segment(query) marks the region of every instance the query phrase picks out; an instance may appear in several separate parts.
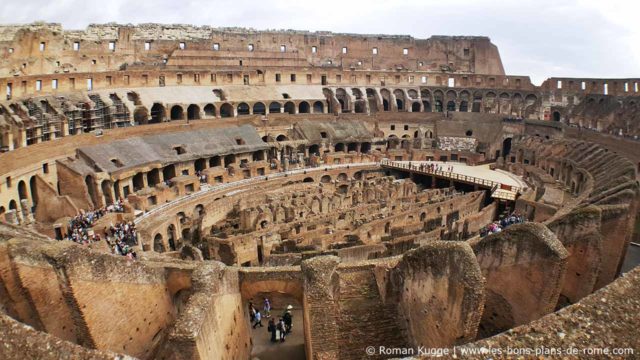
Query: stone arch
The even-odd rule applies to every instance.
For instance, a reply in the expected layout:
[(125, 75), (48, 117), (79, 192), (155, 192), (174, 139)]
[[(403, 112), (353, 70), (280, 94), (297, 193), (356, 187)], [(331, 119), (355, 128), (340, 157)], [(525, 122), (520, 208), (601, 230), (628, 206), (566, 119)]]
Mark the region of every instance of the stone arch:
[(280, 142), (283, 141), (287, 141), (289, 140), (287, 136), (285, 134), (281, 134), (276, 137), (276, 141)]
[(164, 121), (166, 116), (165, 113), (165, 108), (162, 104), (158, 103), (154, 103), (151, 109), (151, 119), (148, 123), (160, 123)]
[(348, 175), (345, 173), (339, 173), (337, 177), (337, 181), (342, 182), (348, 181)]
[(176, 233), (176, 229), (174, 225), (170, 224), (167, 228), (167, 240), (169, 245), (169, 249), (172, 251), (176, 251), (177, 247), (177, 243), (176, 245), (177, 240)]
[(200, 108), (199, 106), (195, 104), (192, 104), (188, 106), (187, 111), (187, 119), (190, 120), (195, 120), (200, 119)]
[(184, 111), (181, 105), (175, 105), (171, 107), (170, 114), (170, 120), (183, 120), (184, 118)]
[(329, 175), (323, 175), (320, 180), (321, 183), (330, 183), (332, 180), (331, 176)]
[(215, 105), (211, 104), (207, 104), (204, 108), (204, 112), (206, 117), (215, 117), (216, 115), (216, 110)]
[(483, 95), (481, 91), (475, 91), (473, 95), (472, 112), (480, 112), (482, 111), (482, 107)]
[(324, 103), (321, 101), (315, 101), (313, 105), (313, 113), (324, 113)]
[(9, 209), (12, 210), (16, 210), (17, 212), (17, 205), (16, 201), (12, 199), (9, 203)]
[(337, 143), (334, 148), (335, 152), (344, 152), (345, 150), (345, 144), (343, 143)]
[(30, 178), (29, 185), (30, 195), (31, 193), (32, 204), (34, 208), (37, 206), (38, 202), (38, 195), (36, 181), (36, 177), (35, 175)]
[(299, 103), (298, 108), (298, 112), (301, 113), (310, 113), (310, 106), (308, 102), (307, 101), (303, 101)]
[(237, 114), (238, 116), (245, 115), (249, 115), (250, 113), (250, 108), (248, 104), (244, 102), (241, 102), (237, 107)]
[(153, 250), (156, 252), (160, 253), (164, 253), (166, 250), (163, 239), (162, 235), (159, 233), (154, 236), (153, 245)]
[(336, 98), (340, 104), (342, 112), (349, 112), (351, 107), (350, 100), (350, 99), (345, 89), (341, 88), (337, 88), (335, 93)]
[(281, 113), (281, 111), (282, 105), (278, 102), (274, 102), (276, 101), (269, 103), (269, 113)]
[(406, 110), (405, 106), (407, 101), (405, 96), (404, 91), (403, 91), (399, 89), (395, 89), (393, 93), (396, 99), (396, 106), (398, 111), (406, 111)]
[(266, 115), (266, 107), (264, 103), (260, 102), (256, 102), (253, 106), (253, 114), (256, 115)]
[(111, 181), (107, 180), (103, 180), (101, 184), (101, 189), (104, 197), (105, 203), (105, 205), (110, 205), (114, 203), (114, 200), (112, 194), (112, 190), (111, 192), (112, 186)]
[(369, 110), (371, 114), (375, 113), (379, 111), (378, 106), (379, 101), (377, 92), (373, 89), (371, 88), (367, 88), (366, 91), (366, 95), (369, 107)]
[(420, 112), (421, 109), (420, 102), (419, 102), (415, 101), (417, 102), (412, 102), (411, 109), (412, 112)]
[(201, 204), (199, 204), (194, 207), (193, 217), (196, 218), (198, 218), (204, 215), (205, 213), (205, 209), (203, 205)]
[(92, 175), (87, 175), (85, 178), (85, 182), (91, 203), (89, 204), (96, 208), (99, 206), (99, 202), (97, 196), (96, 184)]
[(136, 106), (133, 113), (134, 122), (138, 124), (145, 124), (149, 123), (149, 113), (146, 107), (142, 106)]
[(228, 103), (223, 103), (220, 108), (220, 115), (222, 118), (233, 117), (234, 115), (234, 110), (232, 105)]
[(290, 101), (289, 101), (284, 104), (284, 113), (293, 114), (297, 113), (296, 112), (296, 107), (294, 103)]
[(383, 111), (391, 111), (391, 93), (386, 89), (381, 89), (380, 92), (381, 100), (382, 98)]

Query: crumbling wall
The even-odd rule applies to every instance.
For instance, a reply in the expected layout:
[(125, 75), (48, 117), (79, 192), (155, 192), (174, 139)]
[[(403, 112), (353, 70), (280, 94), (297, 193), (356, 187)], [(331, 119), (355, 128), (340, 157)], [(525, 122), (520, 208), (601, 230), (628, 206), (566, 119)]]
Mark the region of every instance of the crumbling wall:
[(72, 217), (79, 213), (79, 208), (72, 202), (70, 197), (66, 196), (58, 196), (57, 192), (50, 184), (45, 181), (37, 174), (35, 178), (36, 189), (39, 199), (38, 203), (35, 210), (35, 220), (46, 223), (51, 223), (63, 217)]
[(394, 271), (394, 290), (398, 293), (399, 316), (406, 322), (409, 340), (412, 346), (441, 347), (465, 343), (475, 338), (483, 307), (485, 294), (485, 286), (481, 271), (469, 245), (461, 242), (434, 242), (406, 253)]
[(177, 320), (161, 350), (158, 359), (246, 359), (250, 357), (251, 348), (250, 343), (251, 333), (239, 287), (239, 278), (237, 270), (230, 268), (226, 268), (222, 263), (213, 262), (203, 264), (196, 268), (192, 275), (193, 284), (192, 293), (181, 316)]
[(485, 336), (503, 331), (515, 326), (529, 322), (553, 311), (558, 300), (566, 267), (568, 253), (554, 234), (545, 225), (534, 223), (513, 225), (499, 233), (490, 235), (475, 241), (471, 245), (486, 281), (487, 297), (480, 327), (480, 335)]

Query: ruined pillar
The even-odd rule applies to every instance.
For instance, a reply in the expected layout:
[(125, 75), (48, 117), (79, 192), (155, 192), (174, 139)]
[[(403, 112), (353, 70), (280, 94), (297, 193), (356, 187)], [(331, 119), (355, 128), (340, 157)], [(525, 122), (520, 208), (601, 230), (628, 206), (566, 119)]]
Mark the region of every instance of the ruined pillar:
[(304, 325), (306, 359), (339, 359), (339, 322), (344, 320), (339, 318), (340, 312), (336, 295), (338, 280), (336, 269), (341, 259), (335, 256), (322, 256), (303, 261), (301, 265), (304, 292), (303, 299)]
[(391, 274), (393, 291), (397, 295), (398, 308), (401, 319), (405, 324), (411, 346), (444, 347), (466, 343), (475, 339), (483, 308), (485, 292), (485, 285), (481, 270), (470, 246), (464, 242), (454, 242), (436, 241), (406, 253)]

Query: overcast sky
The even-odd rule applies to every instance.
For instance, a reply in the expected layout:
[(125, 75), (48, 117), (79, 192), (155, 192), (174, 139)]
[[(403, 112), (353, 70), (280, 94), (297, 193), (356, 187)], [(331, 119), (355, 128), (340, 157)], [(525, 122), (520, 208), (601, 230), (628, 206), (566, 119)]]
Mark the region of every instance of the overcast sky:
[(506, 72), (512, 75), (528, 75), (539, 85), (545, 78), (555, 76), (588, 77), (640, 77), (640, 28), (635, 20), (640, 11), (640, 1), (636, 0), (517, 0), (513, 1), (469, 0), (411, 0), (407, 1), (381, 0), (265, 0), (259, 1), (233, 0), (6, 0), (0, 3), (0, 23), (7, 24), (41, 21), (62, 23), (65, 29), (82, 29), (91, 23), (180, 23), (200, 25), (252, 27), (258, 29), (326, 30), (336, 32), (400, 34), (423, 38), (433, 35), (486, 35), (498, 46)]

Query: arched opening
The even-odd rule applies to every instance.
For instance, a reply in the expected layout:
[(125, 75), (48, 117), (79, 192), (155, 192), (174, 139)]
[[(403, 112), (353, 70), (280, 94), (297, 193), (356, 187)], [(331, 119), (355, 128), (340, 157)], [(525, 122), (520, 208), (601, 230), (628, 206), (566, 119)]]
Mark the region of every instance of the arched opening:
[(144, 180), (143, 178), (144, 174), (140, 172), (135, 174), (132, 179), (133, 187), (133, 191), (136, 192), (144, 188)]
[(184, 116), (182, 107), (178, 105), (175, 105), (171, 108), (170, 113), (170, 119), (173, 120), (183, 120)]
[(366, 95), (370, 113), (373, 114), (377, 112), (378, 112), (378, 105), (377, 94), (375, 90), (371, 88), (367, 88), (366, 91)]
[(503, 140), (502, 150), (503, 158), (506, 158), (510, 154), (512, 143), (512, 137), (511, 139), (510, 137)]
[(169, 180), (175, 177), (176, 175), (175, 165), (171, 164), (163, 168), (162, 173), (163, 171), (163, 177), (165, 181)]
[(95, 182), (92, 176), (90, 175), (89, 175), (85, 177), (85, 184), (87, 188), (92, 206), (97, 207), (99, 202), (98, 202), (96, 190), (95, 186), (96, 186)]
[(234, 111), (232, 105), (229, 104), (229, 103), (225, 103), (221, 105), (220, 110), (220, 116), (223, 118), (233, 117), (234, 115)]
[(151, 187), (156, 187), (154, 186), (160, 183), (160, 173), (159, 169), (155, 168), (154, 168), (147, 173), (147, 182), (150, 188)]
[(307, 178), (304, 178), (303, 183), (312, 183), (314, 182), (313, 178), (309, 177), (305, 177)]
[(354, 173), (353, 178), (356, 180), (362, 180), (363, 176), (363, 172), (361, 171), (357, 171), (359, 172)]
[(319, 150), (319, 145), (315, 144), (309, 147), (309, 154), (312, 155), (312, 154), (318, 156), (320, 155)]
[(111, 182), (108, 180), (103, 180), (101, 184), (101, 189), (104, 197), (105, 203), (105, 205), (110, 205), (114, 203), (111, 190)]
[(380, 95), (382, 99), (383, 109), (383, 111), (390, 111), (390, 102), (391, 96), (390, 92), (386, 89), (382, 89), (381, 91), (380, 89)]
[(357, 151), (357, 145), (359, 144), (355, 143), (348, 143), (347, 146), (347, 151), (350, 152), (355, 151), (353, 152)]
[(215, 106), (212, 104), (208, 104), (203, 108), (206, 117), (215, 117)]
[(290, 114), (295, 114), (295, 108), (296, 108), (294, 103), (289, 101), (290, 102), (286, 102), (284, 106), (284, 112)]
[(156, 234), (154, 238), (154, 243), (153, 248), (155, 252), (162, 253), (166, 251), (164, 244), (163, 239), (161, 234)]
[(553, 121), (559, 122), (561, 118), (560, 112), (558, 111), (554, 111), (553, 114)]
[(332, 179), (331, 180), (331, 176), (327, 175), (325, 175), (321, 177), (320, 182), (323, 183), (330, 183)]
[(342, 143), (337, 143), (335, 146), (335, 152), (344, 152), (345, 150), (345, 145)]
[(403, 91), (398, 89), (394, 91), (394, 94), (396, 98), (396, 102), (397, 110), (400, 111), (405, 111), (405, 96)]
[(209, 167), (214, 167), (221, 166), (221, 157), (219, 156), (214, 156), (209, 159)]
[(148, 109), (142, 106), (137, 106), (133, 112), (134, 122), (138, 124), (147, 124), (149, 121), (148, 117), (149, 117)]
[(198, 158), (194, 163), (194, 168), (196, 172), (203, 171), (206, 169), (206, 159), (204, 158)]
[(265, 115), (266, 113), (266, 108), (265, 104), (261, 102), (258, 102), (253, 105), (253, 114), (258, 115)]
[(177, 247), (176, 240), (176, 232), (174, 224), (170, 224), (167, 229), (167, 237), (169, 245), (170, 250), (172, 251), (176, 251)]
[(426, 112), (432, 112), (432, 110), (431, 105), (429, 101), (423, 101), (423, 111)]
[(466, 101), (461, 101), (459, 109), (460, 112), (468, 112), (468, 102)]
[(443, 108), (442, 101), (438, 100), (436, 100), (435, 103), (435, 108), (436, 112), (443, 112)]
[(240, 116), (245, 115), (249, 115), (250, 113), (250, 108), (248, 104), (243, 102), (244, 103), (240, 103), (237, 107), (237, 115)]
[(389, 108), (389, 103), (387, 99), (383, 99), (383, 111), (390, 111)]
[(420, 103), (418, 102), (413, 102), (412, 104), (411, 111), (414, 112), (420, 112)]
[(15, 200), (11, 200), (9, 203), (9, 209), (12, 210), (16, 210), (17, 212), (17, 204)]
[(151, 119), (148, 123), (160, 123), (164, 121), (165, 117), (165, 109), (163, 105), (159, 103), (154, 103), (151, 109)]
[(344, 182), (348, 180), (348, 175), (345, 173), (340, 173), (337, 178), (338, 181), (340, 182)]
[(254, 162), (259, 161), (264, 161), (265, 159), (265, 152), (261, 150), (259, 150), (252, 153), (252, 159)]
[(287, 135), (281, 134), (276, 137), (276, 141), (280, 142), (283, 141), (288, 141), (288, 137), (286, 136)]
[(229, 154), (224, 157), (224, 167), (228, 167), (230, 165), (235, 163), (236, 162), (236, 158), (234, 154)]
[(315, 101), (313, 105), (313, 112), (316, 113), (324, 113), (324, 106), (323, 102), (319, 101)]
[(188, 107), (187, 112), (187, 116), (188, 120), (195, 120), (200, 119), (200, 109), (198, 105), (192, 104)]
[(310, 111), (310, 106), (308, 102), (304, 101), (299, 104), (299, 113), (309, 113)]
[(367, 154), (368, 153), (371, 151), (371, 143), (369, 142), (363, 142), (361, 145), (361, 153)]
[(448, 101), (447, 106), (447, 111), (455, 111), (456, 109), (456, 105), (454, 101)]
[(281, 111), (281, 104), (277, 102), (271, 102), (269, 105), (269, 113), (280, 113)]
[(194, 209), (194, 217), (197, 218), (198, 218), (204, 215), (205, 213), (204, 207), (202, 204), (198, 204)]
[(36, 208), (38, 201), (38, 197), (36, 181), (36, 177), (32, 176), (30, 179), (30, 189), (32, 201), (32, 205), (34, 209)]

